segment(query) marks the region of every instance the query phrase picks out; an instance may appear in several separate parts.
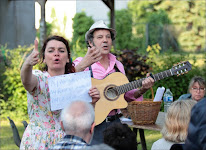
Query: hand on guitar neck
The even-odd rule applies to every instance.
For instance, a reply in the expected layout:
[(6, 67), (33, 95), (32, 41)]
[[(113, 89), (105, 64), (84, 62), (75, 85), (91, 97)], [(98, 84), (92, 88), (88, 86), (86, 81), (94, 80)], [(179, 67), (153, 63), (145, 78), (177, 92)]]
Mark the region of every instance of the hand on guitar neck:
[(142, 82), (142, 87), (134, 93), (134, 97), (137, 98), (141, 96), (149, 89), (154, 85), (154, 81), (153, 76), (151, 73), (147, 73), (147, 78), (145, 78)]

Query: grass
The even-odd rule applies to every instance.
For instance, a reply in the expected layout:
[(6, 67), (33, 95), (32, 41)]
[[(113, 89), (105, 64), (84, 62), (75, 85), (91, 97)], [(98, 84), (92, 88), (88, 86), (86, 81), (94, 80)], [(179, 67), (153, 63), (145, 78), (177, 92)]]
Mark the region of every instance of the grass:
[[(152, 144), (163, 136), (161, 134), (159, 131), (145, 130), (144, 131), (145, 135), (146, 145), (148, 150), (151, 150)], [(138, 146), (138, 150), (141, 150), (142, 148), (140, 144)], [(140, 139), (139, 135), (138, 134), (137, 140), (139, 143)]]
[[(14, 142), (12, 130), (10, 126), (9, 120), (5, 120), (0, 122), (0, 150), (19, 150), (19, 149)], [(24, 127), (22, 123), (20, 122), (22, 121), (15, 121), (13, 118), (13, 120), (15, 123), (19, 132), (20, 138), (22, 137), (24, 131)]]
[[(5, 120), (0, 122), (0, 150), (17, 150), (19, 149), (14, 142), (13, 135), (9, 122), (9, 120)], [(157, 131), (145, 130), (145, 135), (147, 147), (148, 150), (150, 150), (153, 143), (154, 142), (162, 137), (159, 131)], [(21, 121), (15, 121), (13, 118), (13, 120), (15, 123), (19, 132), (20, 138), (22, 137), (24, 131), (24, 127)], [(140, 150), (142, 149), (140, 143), (138, 146), (138, 150)], [(140, 141), (139, 134), (138, 135), (137, 140)]]

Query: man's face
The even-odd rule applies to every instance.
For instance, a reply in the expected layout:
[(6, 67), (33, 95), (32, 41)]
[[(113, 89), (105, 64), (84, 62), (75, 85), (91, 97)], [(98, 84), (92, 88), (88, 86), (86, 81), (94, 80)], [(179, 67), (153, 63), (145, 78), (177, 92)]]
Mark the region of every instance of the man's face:
[(97, 29), (99, 30), (95, 30), (93, 34), (93, 43), (89, 42), (89, 43), (91, 46), (95, 46), (98, 49), (100, 49), (101, 54), (104, 55), (108, 54), (110, 52), (112, 45), (112, 40), (110, 31), (105, 29)]

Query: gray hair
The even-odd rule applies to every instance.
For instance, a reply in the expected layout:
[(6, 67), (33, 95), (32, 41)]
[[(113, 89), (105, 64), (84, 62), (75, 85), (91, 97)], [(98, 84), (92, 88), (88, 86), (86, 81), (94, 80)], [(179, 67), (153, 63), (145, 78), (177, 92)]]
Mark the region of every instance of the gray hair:
[(92, 123), (94, 123), (95, 115), (93, 106), (88, 102), (83, 101), (79, 100), (69, 103), (62, 111), (61, 114), (61, 120), (63, 123), (64, 128), (66, 133), (70, 133), (71, 132), (75, 134), (78, 133), (85, 134), (89, 132), (91, 127)]
[[(94, 39), (93, 35), (94, 31), (100, 30), (101, 28), (98, 28), (96, 29), (92, 32), (89, 33), (87, 39), (85, 39), (85, 41), (87, 45), (87, 47), (91, 46), (89, 44), (89, 40), (92, 44), (93, 42), (93, 37)], [(114, 33), (109, 30), (110, 32), (112, 41), (116, 40), (115, 39), (115, 37)], [(104, 29), (104, 28), (102, 29), (106, 30), (108, 29)]]
[(192, 78), (189, 84), (188, 91), (189, 93), (189, 91), (192, 87), (195, 82), (196, 82), (201, 86), (205, 88), (206, 86), (205, 80), (201, 77), (200, 76), (196, 76)]

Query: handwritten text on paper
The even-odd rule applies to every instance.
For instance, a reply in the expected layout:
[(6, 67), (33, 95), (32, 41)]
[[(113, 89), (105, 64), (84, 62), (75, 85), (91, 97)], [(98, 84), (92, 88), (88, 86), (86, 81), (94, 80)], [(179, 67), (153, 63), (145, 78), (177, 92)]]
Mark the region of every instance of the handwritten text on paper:
[(91, 88), (91, 78), (90, 71), (85, 71), (83, 72), (73, 73), (65, 75), (56, 76), (48, 78), (48, 81), (50, 96), (51, 110), (53, 111), (57, 110), (62, 109), (70, 102), (77, 100), (82, 100), (86, 101), (91, 102), (92, 100), (88, 93), (90, 88)]

